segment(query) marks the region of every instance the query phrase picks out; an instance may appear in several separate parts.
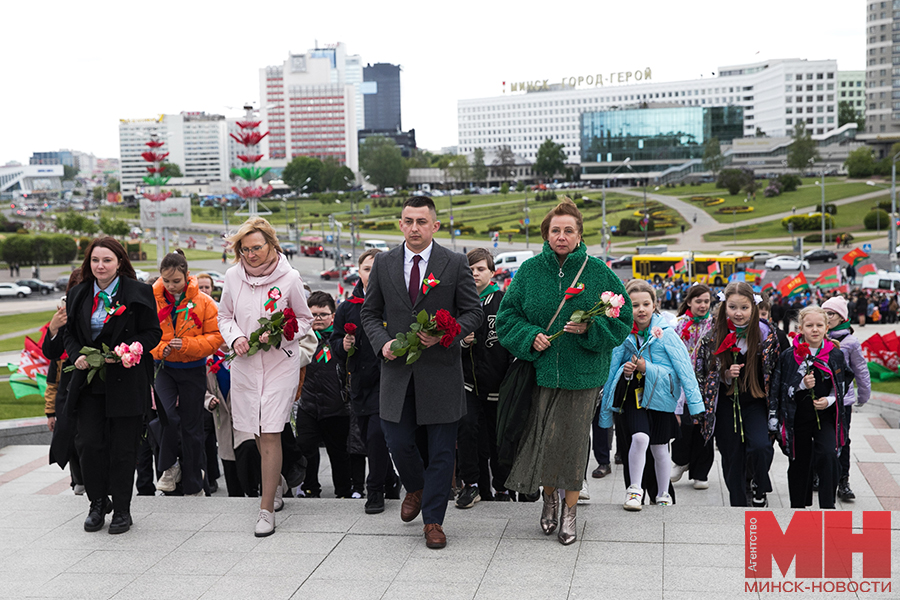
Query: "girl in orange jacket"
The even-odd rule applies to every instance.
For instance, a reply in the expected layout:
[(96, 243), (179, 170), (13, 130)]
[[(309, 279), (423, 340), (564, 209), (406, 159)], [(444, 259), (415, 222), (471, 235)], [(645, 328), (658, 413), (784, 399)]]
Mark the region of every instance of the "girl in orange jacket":
[(156, 485), (157, 489), (166, 492), (174, 492), (180, 479), (184, 495), (204, 495), (204, 476), (202, 470), (206, 464), (203, 419), (206, 384), (206, 358), (214, 353), (224, 341), (217, 326), (218, 311), (215, 302), (209, 297), (199, 292), (196, 278), (190, 276), (186, 259), (180, 249), (163, 257), (160, 266), (160, 276), (153, 287), (162, 334), (161, 343), (153, 349), (152, 354), (157, 363), (157, 373), (154, 384), (161, 427), (157, 468), (163, 473)]

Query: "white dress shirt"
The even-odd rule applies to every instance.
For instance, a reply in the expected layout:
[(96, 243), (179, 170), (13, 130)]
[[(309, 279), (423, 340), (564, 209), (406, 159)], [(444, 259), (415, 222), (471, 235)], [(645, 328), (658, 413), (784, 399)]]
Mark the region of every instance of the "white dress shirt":
[[(417, 256), (420, 256), (419, 266), (419, 278), (420, 276), (419, 286), (421, 282), (427, 275), (427, 267), (433, 247), (433, 241)], [(413, 258), (416, 255), (404, 244), (404, 276), (406, 288), (409, 289), (411, 271), (414, 263)]]

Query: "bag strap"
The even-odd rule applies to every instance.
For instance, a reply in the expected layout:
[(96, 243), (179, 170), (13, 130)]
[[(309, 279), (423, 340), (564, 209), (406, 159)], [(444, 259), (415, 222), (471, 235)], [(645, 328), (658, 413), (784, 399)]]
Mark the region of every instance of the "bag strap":
[[(584, 261), (581, 266), (571, 284), (569, 287), (574, 287), (577, 283), (589, 259), (589, 256), (586, 256)], [(566, 300), (565, 295), (563, 299), (560, 303), (555, 313), (551, 319), (547, 327), (548, 331), (550, 328), (562, 309)]]

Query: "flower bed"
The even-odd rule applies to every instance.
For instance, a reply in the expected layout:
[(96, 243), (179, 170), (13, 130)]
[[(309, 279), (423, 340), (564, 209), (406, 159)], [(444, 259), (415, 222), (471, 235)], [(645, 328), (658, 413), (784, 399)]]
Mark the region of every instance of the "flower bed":
[(718, 213), (727, 214), (736, 214), (749, 213), (754, 211), (754, 207), (750, 206), (736, 206), (732, 207), (724, 207), (717, 210)]
[(715, 206), (721, 204), (722, 204), (726, 201), (722, 198), (707, 198), (705, 202), (704, 201), (704, 205), (708, 207)]

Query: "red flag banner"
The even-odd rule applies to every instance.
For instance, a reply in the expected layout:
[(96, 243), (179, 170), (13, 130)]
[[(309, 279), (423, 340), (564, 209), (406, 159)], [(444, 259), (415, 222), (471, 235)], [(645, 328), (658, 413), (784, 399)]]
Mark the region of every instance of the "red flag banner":
[(674, 278), (675, 274), (675, 270), (673, 266), (670, 266), (667, 272), (667, 276), (670, 278)]
[(683, 259), (676, 263), (674, 267), (676, 272), (684, 272), (687, 270), (687, 266), (685, 260)]
[(845, 284), (840, 286), (834, 290), (839, 294), (849, 294), (849, 285)]
[(867, 361), (886, 367), (892, 371), (896, 371), (900, 362), (900, 356), (889, 348), (881, 334), (876, 334), (865, 340), (861, 345)]
[(719, 263), (717, 261), (708, 266), (708, 275), (711, 275), (716, 274), (721, 272)]
[(782, 280), (779, 284), (779, 289), (784, 296), (786, 297), (805, 291), (809, 290), (809, 284), (804, 273), (800, 272), (797, 276), (785, 278), (787, 281)]
[(857, 270), (857, 275), (863, 275), (867, 273), (877, 273), (878, 271), (877, 267), (874, 263), (870, 263), (865, 265), (861, 265)]
[(861, 261), (870, 257), (867, 253), (857, 247), (852, 250), (843, 256), (842, 259), (849, 264), (855, 266)]

